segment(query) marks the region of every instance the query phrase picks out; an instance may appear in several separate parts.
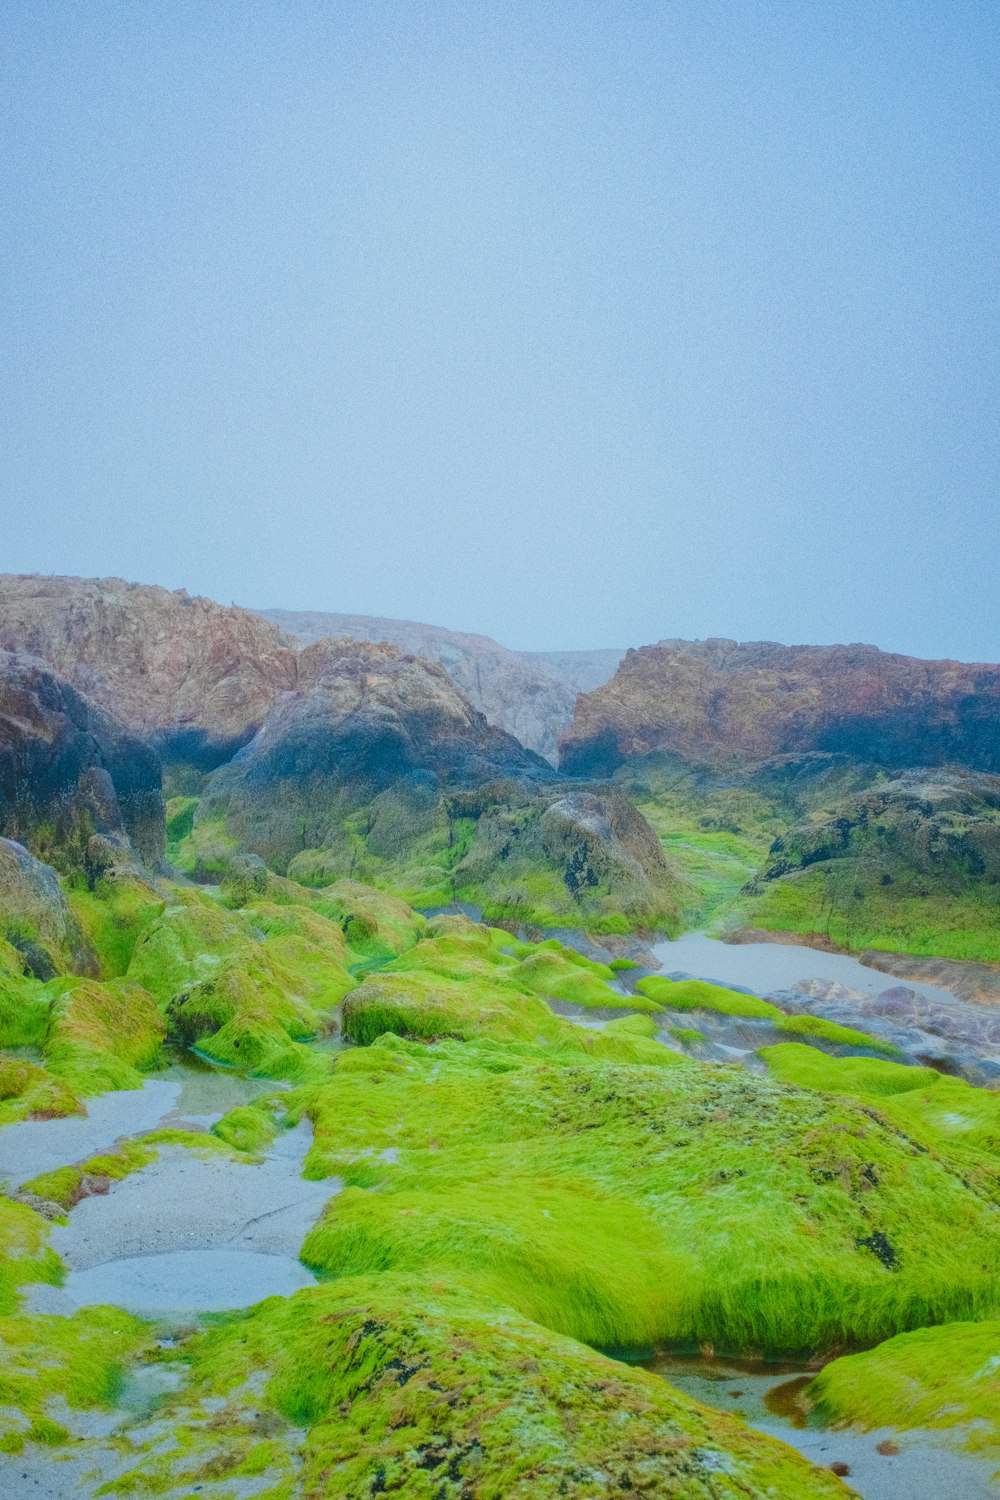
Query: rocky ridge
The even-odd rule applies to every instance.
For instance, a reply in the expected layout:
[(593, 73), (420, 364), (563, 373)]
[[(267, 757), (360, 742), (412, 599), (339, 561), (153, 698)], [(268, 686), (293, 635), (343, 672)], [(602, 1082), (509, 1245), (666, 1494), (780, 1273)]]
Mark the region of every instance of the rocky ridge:
[(778, 756), (814, 751), (843, 752), (855, 759), (889, 767), (954, 764), (985, 771), (1000, 771), (1000, 666), (914, 659), (865, 645), (789, 647), (772, 643), (711, 639), (694, 642), (667, 640), (629, 652), (611, 681), (578, 699), (572, 724), (561, 744), (561, 768), (569, 774), (606, 775), (624, 763), (664, 754), (719, 768), (744, 766)]
[(341, 613), (266, 609), (259, 614), (306, 644), (328, 637), (395, 644), (404, 653), (438, 661), (467, 698), (492, 723), (516, 736), (527, 747), (555, 763), (559, 737), (570, 724), (577, 695), (596, 688), (613, 674), (624, 653), (616, 649), (567, 652), (514, 652), (488, 637), (410, 621)]

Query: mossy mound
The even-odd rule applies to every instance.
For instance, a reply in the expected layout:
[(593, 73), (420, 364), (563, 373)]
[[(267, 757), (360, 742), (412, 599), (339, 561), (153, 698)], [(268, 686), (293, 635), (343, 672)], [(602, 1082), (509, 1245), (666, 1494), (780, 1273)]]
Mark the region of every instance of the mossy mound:
[(68, 904), (55, 870), (35, 857), (18, 843), (0, 837), (0, 937), (21, 954), (23, 967), (43, 980), (63, 972), (96, 973), (96, 961)]
[(27, 1058), (0, 1055), (0, 1126), (25, 1118), (43, 1119), (58, 1118), (86, 1112), (81, 1099), (67, 1084)]
[(780, 1023), (784, 1014), (775, 1006), (757, 997), (699, 980), (672, 981), (662, 976), (653, 975), (641, 979), (636, 986), (638, 993), (651, 999), (660, 1007), (681, 1011), (704, 1009), (732, 1016), (773, 1020)]
[(54, 997), (44, 1046), (49, 1069), (73, 1089), (85, 1095), (109, 1090), (141, 1087), (140, 1071), (154, 1065), (167, 1030), (153, 997), (139, 985), (119, 978), (103, 984), (93, 980), (66, 980), (53, 982)]
[[(814, 1352), (867, 1341), (933, 1320), (994, 1314), (1000, 1251), (993, 1202), (969, 1183), (964, 1163), (942, 1160), (858, 1101), (829, 1098), (731, 1070), (686, 1063), (667, 1068), (607, 1064), (598, 1052), (487, 1042), (441, 1042), (432, 1048), (386, 1036), (371, 1048), (343, 1054), (309, 1106), (317, 1129), (310, 1170), (338, 1174), (355, 1187), (334, 1199), (303, 1247), (308, 1263), (339, 1276), (391, 1270), (463, 1284), (558, 1330), (606, 1347), (713, 1341), (720, 1347)], [(606, 1043), (639, 1048), (658, 1044), (618, 1035)]]
[[(646, 1001), (623, 996), (610, 987), (614, 972), (552, 941), (536, 946), (519, 942), (510, 953), (507, 934), (457, 917), (434, 919), (418, 943), (347, 996), (342, 1007), (344, 1036), (365, 1045), (385, 1033), (428, 1039), (444, 1036), (465, 1039), (484, 1037), (505, 1041), (557, 1043), (575, 1048), (584, 1046), (581, 1031), (555, 1015), (541, 997), (572, 1002), (586, 1008), (655, 1008)], [(611, 1038), (600, 1038), (589, 1044), (608, 1047)]]
[(127, 972), (141, 934), (164, 909), (166, 897), (153, 890), (148, 883), (135, 880), (116, 881), (102, 880), (92, 890), (78, 884), (68, 889), (68, 903), (87, 943), (96, 956), (101, 979), (120, 977)]
[[(350, 1496), (397, 1494), (416, 1500), (453, 1500), (473, 1494), (483, 1500), (530, 1500), (555, 1495), (591, 1500), (610, 1494), (654, 1494), (670, 1500), (760, 1500), (781, 1494), (807, 1500), (843, 1495), (839, 1480), (811, 1466), (786, 1446), (750, 1430), (737, 1418), (709, 1411), (645, 1372), (634, 1370), (532, 1324), (503, 1307), (487, 1307), (457, 1290), (387, 1277), (354, 1279), (276, 1299), (191, 1340), (183, 1352), (191, 1371), (188, 1386), (173, 1406), (174, 1445), (146, 1455), (117, 1490), (164, 1489), (253, 1476), (274, 1495), (295, 1492)], [(218, 1414), (204, 1422), (205, 1401)]]
[(354, 983), (344, 963), (350, 956), (341, 927), (333, 920), (306, 907), (265, 903), (239, 910), (226, 909), (210, 898), (194, 896), (170, 906), (143, 931), (128, 970), (129, 976), (150, 985), (168, 1022), (170, 1033), (185, 1046), (195, 1046), (215, 1061), (265, 1075), (302, 1081), (325, 1074), (325, 1060), (301, 1046), (306, 1040), (329, 1029), (338, 1003)]
[(143, 1141), (127, 1139), (123, 1141), (113, 1150), (101, 1153), (78, 1165), (70, 1165), (50, 1170), (20, 1185), (22, 1192), (47, 1200), (67, 1210), (74, 1206), (82, 1197), (93, 1191), (106, 1191), (111, 1181), (119, 1181), (149, 1164), (157, 1155), (155, 1147)]
[(976, 1323), (950, 1323), (941, 1327), (920, 1329), (896, 1337), (868, 1351), (833, 1361), (809, 1384), (805, 1394), (823, 1418), (833, 1423), (857, 1425), (866, 1429), (887, 1426), (903, 1431), (916, 1428), (953, 1432), (968, 1449), (1000, 1455), (1000, 1321)]
[(775, 838), (764, 866), (736, 905), (741, 919), (749, 926), (804, 933), (820, 933), (850, 951), (874, 949), (948, 958), (994, 962), (1000, 960), (1000, 777), (948, 769), (880, 774), (869, 786), (815, 810)]
[[(13, 1312), (18, 1304), (20, 1289), (33, 1282), (58, 1283), (62, 1270), (60, 1260), (45, 1243), (48, 1230), (47, 1221), (27, 1206), (14, 1202), (0, 1194), (0, 1319)], [(4, 1379), (3, 1361), (0, 1357), (0, 1382)], [(4, 1404), (0, 1394), (0, 1408)], [(1, 1394), (4, 1386), (0, 1383)]]
[(949, 1165), (949, 1169), (960, 1174), (969, 1192), (1000, 1207), (1000, 1093), (974, 1088), (962, 1080), (927, 1068), (906, 1066), (882, 1059), (832, 1058), (808, 1046), (790, 1043), (760, 1050), (774, 1078), (829, 1095), (851, 1096), (917, 1144), (917, 1149)]

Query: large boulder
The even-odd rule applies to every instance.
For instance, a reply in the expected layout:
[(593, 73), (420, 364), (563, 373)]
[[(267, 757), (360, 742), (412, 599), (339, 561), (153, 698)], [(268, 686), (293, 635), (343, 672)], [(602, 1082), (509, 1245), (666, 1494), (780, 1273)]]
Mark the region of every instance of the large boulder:
[(96, 834), (126, 843), (143, 862), (155, 868), (162, 860), (164, 844), (164, 813), (161, 766), (156, 752), (123, 727), (110, 713), (94, 704), (37, 660), (0, 650), (0, 835), (22, 842), (40, 856), (63, 867), (83, 868), (89, 839)]
[(339, 613), (281, 610), (262, 611), (265, 617), (306, 644), (328, 638), (390, 643), (405, 653), (439, 662), (472, 705), (483, 713), (490, 722), (516, 736), (527, 747), (555, 763), (558, 753), (558, 739), (570, 723), (577, 694), (595, 689), (612, 675), (625, 653), (614, 649), (546, 653), (512, 651), (489, 637), (406, 620)]
[(506, 776), (529, 782), (552, 782), (552, 767), (475, 711), (438, 664), (402, 655), (393, 646), (346, 642), (321, 642), (303, 651), (299, 672), (303, 690), (281, 697), (253, 740), (210, 778), (198, 815), (200, 821), (222, 817), (229, 837), (281, 868), (300, 850), (341, 845), (346, 820), (364, 810), (367, 814), (366, 834), (390, 849), (403, 847), (428, 832), (438, 819), (440, 791)]

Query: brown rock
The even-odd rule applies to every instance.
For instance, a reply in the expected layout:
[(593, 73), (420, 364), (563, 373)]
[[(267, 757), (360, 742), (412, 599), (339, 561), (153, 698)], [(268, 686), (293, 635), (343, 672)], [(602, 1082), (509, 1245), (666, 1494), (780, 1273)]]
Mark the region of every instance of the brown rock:
[(773, 757), (815, 751), (844, 753), (855, 759), (890, 766), (958, 764), (981, 770), (1000, 770), (1000, 666), (914, 659), (862, 645), (815, 647), (714, 639), (700, 642), (668, 641), (628, 652), (612, 681), (578, 699), (572, 725), (561, 745), (561, 768), (575, 774), (605, 774), (626, 761), (658, 754), (716, 767), (756, 764)]

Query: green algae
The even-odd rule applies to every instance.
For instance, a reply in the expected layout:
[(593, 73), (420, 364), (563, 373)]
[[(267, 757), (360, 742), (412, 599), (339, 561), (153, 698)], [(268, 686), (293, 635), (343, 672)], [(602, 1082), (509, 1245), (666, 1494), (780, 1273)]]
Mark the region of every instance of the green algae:
[(10, 1313), (0, 1318), (0, 1440), (0, 1450), (17, 1453), (25, 1440), (48, 1445), (66, 1440), (68, 1433), (47, 1414), (52, 1402), (59, 1397), (75, 1410), (112, 1409), (126, 1368), (151, 1342), (151, 1328), (119, 1309), (96, 1306), (67, 1317)]
[(81, 1099), (65, 1082), (49, 1073), (30, 1058), (5, 1056), (0, 1052), (0, 1126), (25, 1118), (47, 1119), (82, 1114), (86, 1111)]
[(242, 1153), (255, 1156), (261, 1156), (277, 1136), (278, 1126), (268, 1102), (261, 1100), (249, 1105), (239, 1105), (230, 1110), (211, 1127), (213, 1136)]
[[(627, 1346), (714, 1341), (721, 1347), (809, 1351), (865, 1342), (935, 1319), (988, 1315), (996, 1308), (1000, 1251), (993, 1205), (968, 1187), (963, 1165), (940, 1160), (854, 1100), (830, 1099), (728, 1069), (708, 1068), (673, 1056), (677, 1067), (612, 1066), (586, 1054), (491, 1042), (442, 1042), (430, 1048), (384, 1036), (378, 1044), (338, 1057), (331, 1081), (316, 1091), (310, 1106), (317, 1134), (308, 1166), (378, 1190), (346, 1192), (334, 1199), (303, 1247), (307, 1263), (336, 1276), (398, 1269), (471, 1287), (557, 1329), (590, 1342)], [(893, 1249), (892, 1269), (878, 1257), (883, 1241)]]
[(105, 881), (99, 881), (93, 890), (74, 886), (67, 889), (67, 900), (87, 943), (98, 959), (100, 978), (106, 979), (124, 976), (128, 969), (141, 933), (164, 909), (165, 899), (155, 899), (149, 886), (138, 882)]
[(138, 984), (120, 978), (103, 983), (91, 980), (65, 979), (53, 981), (49, 988), (53, 998), (44, 1049), (50, 1071), (76, 1091), (84, 1095), (141, 1086), (141, 1070), (150, 1068), (156, 1061), (167, 1030), (152, 996)]
[(229, 910), (205, 897), (172, 904), (143, 933), (129, 968), (129, 978), (149, 985), (165, 1016), (172, 1037), (218, 1063), (269, 1076), (299, 1080), (322, 1077), (328, 1065), (302, 1044), (330, 1028), (337, 1004), (354, 983), (344, 964), (346, 953), (342, 931), (329, 917), (304, 908), (297, 917), (293, 907), (267, 903), (243, 911)]
[(790, 1043), (762, 1049), (760, 1053), (774, 1077), (805, 1088), (857, 1099), (915, 1143), (918, 1149), (960, 1173), (968, 1191), (1000, 1207), (1000, 1093), (974, 1088), (962, 1080), (927, 1068), (911, 1067), (881, 1059), (834, 1058), (800, 1044)]
[(22, 1184), (22, 1191), (53, 1202), (68, 1210), (88, 1191), (88, 1181), (96, 1180), (105, 1191), (109, 1181), (118, 1181), (143, 1168), (156, 1158), (156, 1149), (145, 1140), (130, 1139), (121, 1142), (113, 1150), (101, 1153), (78, 1165), (65, 1166), (42, 1174)]
[[(181, 1352), (190, 1372), (185, 1388), (172, 1405), (174, 1445), (159, 1447), (113, 1487), (116, 1493), (197, 1486), (251, 1471), (266, 1472), (274, 1496), (296, 1493), (351, 1495), (403, 1494), (416, 1500), (453, 1500), (472, 1492), (483, 1500), (524, 1500), (544, 1494), (602, 1497), (610, 1492), (655, 1494), (679, 1500), (725, 1500), (785, 1493), (810, 1500), (844, 1493), (836, 1478), (812, 1467), (785, 1446), (750, 1430), (737, 1418), (709, 1411), (645, 1372), (622, 1365), (527, 1321), (504, 1306), (483, 1305), (459, 1289), (387, 1276), (348, 1280), (268, 1302), (193, 1338)], [(205, 1422), (206, 1402), (215, 1415)]]
[(657, 1007), (675, 1010), (709, 1010), (731, 1016), (765, 1019), (781, 1022), (783, 1014), (777, 1007), (757, 997), (699, 980), (672, 981), (662, 976), (655, 975), (642, 978), (636, 986), (638, 992), (653, 1001)]
[(17, 1309), (21, 1289), (33, 1282), (58, 1283), (62, 1274), (61, 1262), (46, 1243), (48, 1228), (46, 1221), (30, 1207), (13, 1201), (0, 1194), (0, 1318), (12, 1313)]
[(980, 1323), (954, 1322), (940, 1327), (919, 1329), (896, 1337), (866, 1352), (840, 1358), (827, 1365), (806, 1389), (806, 1395), (819, 1415), (831, 1423), (856, 1425), (866, 1429), (887, 1426), (904, 1431), (915, 1428), (953, 1432), (959, 1443), (971, 1450), (1000, 1455), (1000, 1322), (990, 1321)]

